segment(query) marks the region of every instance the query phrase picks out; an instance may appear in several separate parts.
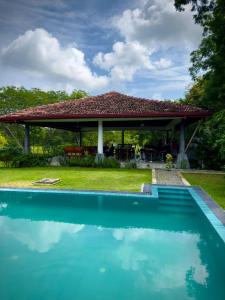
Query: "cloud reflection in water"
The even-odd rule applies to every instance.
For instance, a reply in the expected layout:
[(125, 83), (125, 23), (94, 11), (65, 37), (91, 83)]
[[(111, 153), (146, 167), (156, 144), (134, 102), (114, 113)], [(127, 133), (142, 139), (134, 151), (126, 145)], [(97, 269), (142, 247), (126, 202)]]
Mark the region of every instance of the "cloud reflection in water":
[(191, 268), (193, 271), (193, 280), (202, 285), (206, 285), (206, 282), (209, 275), (206, 267), (201, 260), (198, 245), (200, 238), (198, 234), (194, 234), (187, 232), (181, 232), (147, 229), (141, 229), (131, 228), (129, 229), (115, 229), (113, 232), (113, 236), (119, 243), (116, 253), (116, 256), (123, 270), (130, 271), (139, 272), (139, 284), (141, 284), (157, 291), (164, 289), (178, 288), (185, 287), (186, 283), (186, 274)]
[(81, 224), (70, 224), (57, 222), (41, 221), (29, 221), (21, 219), (17, 220), (12, 220), (7, 217), (1, 217), (0, 220), (1, 230), (6, 234), (13, 236), (14, 239), (27, 246), (30, 250), (39, 252), (40, 253), (45, 253), (49, 251), (53, 246), (59, 242), (63, 234), (70, 234), (72, 235), (77, 233), (84, 229), (85, 225)]

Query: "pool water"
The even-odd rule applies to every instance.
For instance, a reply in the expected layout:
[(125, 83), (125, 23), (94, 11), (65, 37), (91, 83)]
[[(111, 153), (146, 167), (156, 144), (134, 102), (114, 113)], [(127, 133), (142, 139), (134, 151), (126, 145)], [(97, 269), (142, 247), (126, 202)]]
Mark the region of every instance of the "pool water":
[(92, 193), (48, 192), (4, 190), (0, 190), (0, 300), (24, 299), (28, 300), (87, 299), (114, 299), (118, 300), (127, 299), (131, 300), (168, 299), (205, 299), (225, 300), (225, 245), (191, 197), (188, 191), (177, 192), (176, 190), (159, 189), (159, 200), (143, 195), (128, 195)]

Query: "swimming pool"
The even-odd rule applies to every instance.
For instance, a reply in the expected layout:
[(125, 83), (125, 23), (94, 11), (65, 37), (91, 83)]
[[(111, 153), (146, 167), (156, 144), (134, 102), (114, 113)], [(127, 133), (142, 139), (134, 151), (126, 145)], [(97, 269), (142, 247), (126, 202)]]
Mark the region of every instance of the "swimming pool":
[(215, 299), (225, 299), (225, 251), (224, 228), (209, 210), (193, 189), (160, 187), (155, 186), (152, 195), (111, 193), (33, 190), (0, 189), (0, 300), (17, 299), (45, 300), (50, 299), (89, 299), (127, 299), (131, 300), (150, 299)]

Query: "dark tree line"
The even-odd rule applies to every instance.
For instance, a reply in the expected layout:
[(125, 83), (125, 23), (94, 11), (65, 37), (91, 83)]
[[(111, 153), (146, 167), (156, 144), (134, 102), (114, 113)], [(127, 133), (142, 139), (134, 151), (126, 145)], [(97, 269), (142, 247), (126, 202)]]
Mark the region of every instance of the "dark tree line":
[(197, 142), (197, 146), (196, 155), (206, 168), (225, 169), (225, 0), (175, 0), (175, 6), (178, 11), (184, 10), (186, 5), (191, 4), (194, 19), (196, 23), (201, 25), (203, 29), (203, 37), (198, 49), (191, 53), (191, 59), (192, 65), (190, 69), (190, 73), (193, 79), (193, 85), (187, 92), (184, 99), (180, 101), (184, 103), (209, 109), (214, 113), (213, 116), (203, 123), (200, 127)]

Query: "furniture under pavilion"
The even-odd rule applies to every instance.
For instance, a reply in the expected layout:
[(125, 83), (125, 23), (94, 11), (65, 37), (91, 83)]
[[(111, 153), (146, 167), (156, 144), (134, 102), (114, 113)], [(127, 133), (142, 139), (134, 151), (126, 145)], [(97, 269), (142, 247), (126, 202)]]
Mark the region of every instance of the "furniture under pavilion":
[(188, 164), (188, 159), (186, 153), (191, 140), (185, 146), (185, 126), (200, 120), (211, 115), (209, 111), (196, 107), (185, 105), (170, 101), (162, 101), (145, 99), (126, 95), (116, 92), (110, 92), (105, 94), (96, 96), (90, 96), (80, 99), (72, 100), (20, 110), (0, 117), (0, 122), (23, 124), (25, 128), (25, 137), (24, 150), (27, 154), (30, 150), (30, 126), (39, 126), (72, 131), (79, 136), (80, 146), (82, 146), (82, 136), (83, 132), (98, 131), (98, 136), (97, 153), (98, 157), (104, 156), (104, 151), (103, 131), (121, 131), (121, 147), (125, 146), (124, 143), (124, 130), (150, 131), (155, 130), (163, 130), (167, 132), (174, 130), (179, 130), (179, 147), (177, 159), (177, 167), (180, 167), (185, 160)]

